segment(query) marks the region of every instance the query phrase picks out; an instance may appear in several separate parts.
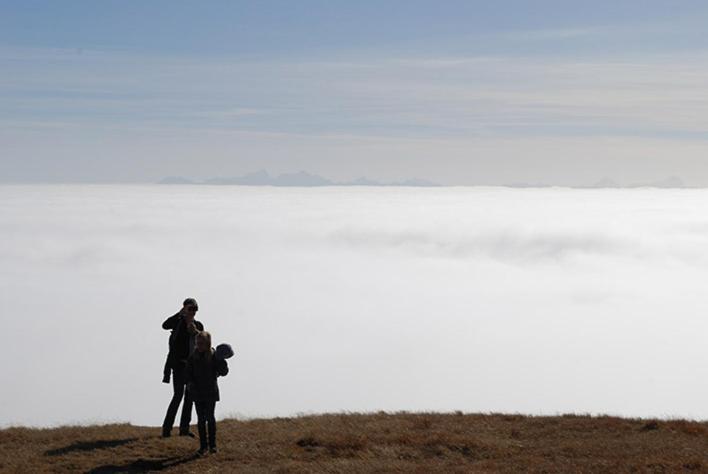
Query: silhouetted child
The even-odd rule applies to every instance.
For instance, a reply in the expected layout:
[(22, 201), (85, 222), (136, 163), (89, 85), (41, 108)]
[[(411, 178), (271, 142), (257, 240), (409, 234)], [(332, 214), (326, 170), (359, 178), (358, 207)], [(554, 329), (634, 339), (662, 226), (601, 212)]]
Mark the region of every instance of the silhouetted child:
[[(209, 332), (203, 331), (196, 334), (196, 349), (187, 362), (187, 386), (196, 407), (200, 445), (199, 455), (204, 455), (208, 450), (212, 453), (216, 453), (216, 437), (215, 404), (220, 398), (217, 377), (227, 375), (229, 370), (225, 359), (234, 354), (229, 345), (220, 345), (216, 352), (212, 347), (211, 336)], [(224, 350), (221, 346), (227, 346), (228, 350)]]

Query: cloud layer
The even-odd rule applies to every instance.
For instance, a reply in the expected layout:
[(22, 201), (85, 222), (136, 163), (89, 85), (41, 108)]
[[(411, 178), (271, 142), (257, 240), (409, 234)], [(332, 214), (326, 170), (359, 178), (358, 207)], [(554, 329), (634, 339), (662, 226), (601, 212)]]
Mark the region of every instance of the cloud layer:
[(187, 295), (200, 300), (200, 317), (219, 342), (228, 341), (238, 348), (230, 376), (224, 379), (219, 414), (268, 415), (344, 410), (460, 410), (552, 413), (569, 411), (651, 416), (708, 416), (703, 397), (708, 385), (699, 374), (708, 361), (702, 337), (705, 332), (708, 220), (700, 212), (708, 194), (700, 190), (610, 190), (447, 188), (426, 189), (372, 188), (283, 189), (231, 187), (87, 186), (0, 186), (0, 288), (5, 306), (0, 321), (6, 330), (5, 353), (18, 355), (8, 364), (0, 422), (42, 424), (112, 420), (159, 425), (171, 390), (159, 382), (168, 336), (159, 326)]

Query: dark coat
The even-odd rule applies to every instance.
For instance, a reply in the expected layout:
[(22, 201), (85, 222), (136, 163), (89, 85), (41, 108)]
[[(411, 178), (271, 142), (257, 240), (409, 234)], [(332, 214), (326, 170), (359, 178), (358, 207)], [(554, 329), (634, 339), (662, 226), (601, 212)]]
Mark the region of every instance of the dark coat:
[(217, 377), (227, 375), (229, 370), (226, 360), (215, 357), (213, 348), (211, 351), (211, 357), (207, 357), (207, 354), (196, 351), (188, 358), (186, 374), (187, 374), (187, 388), (193, 401), (220, 401), (219, 389), (217, 381)]
[[(168, 365), (175, 367), (180, 363), (184, 363), (189, 356), (192, 348), (194, 347), (194, 336), (189, 333), (182, 317), (181, 311), (163, 321), (162, 329), (172, 330), (169, 341)], [(200, 331), (204, 331), (204, 326), (200, 321), (194, 320), (196, 328)]]

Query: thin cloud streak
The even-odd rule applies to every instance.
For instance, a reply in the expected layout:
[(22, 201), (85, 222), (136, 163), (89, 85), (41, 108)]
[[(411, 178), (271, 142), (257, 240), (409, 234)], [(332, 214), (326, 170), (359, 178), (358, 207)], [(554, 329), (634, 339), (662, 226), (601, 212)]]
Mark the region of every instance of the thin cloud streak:
[(699, 163), (708, 134), (708, 98), (704, 85), (708, 79), (708, 56), (705, 52), (683, 53), (673, 56), (645, 54), (619, 59), (598, 58), (581, 60), (554, 57), (458, 56), (344, 58), (340, 60), (243, 60), (226, 58), (160, 57), (113, 52), (37, 50), (30, 53), (5, 48), (0, 54), (0, 66), (12, 73), (0, 76), (0, 138), (6, 151), (0, 159), (0, 175), (5, 182), (49, 181), (154, 182), (169, 174), (199, 177), (238, 175), (265, 168), (277, 173), (305, 170), (343, 181), (364, 175), (381, 180), (397, 180), (417, 176), (445, 184), (503, 184), (518, 182), (588, 185), (606, 177), (625, 183), (660, 180), (676, 174), (692, 185), (708, 185), (708, 175)]
[[(6, 123), (37, 115), (65, 120), (73, 116), (86, 123), (108, 120), (117, 124), (152, 122), (168, 127), (220, 128), (231, 127), (262, 131), (309, 133), (335, 132), (361, 134), (410, 135), (412, 130), (427, 136), (448, 135), (452, 130), (463, 136), (482, 127), (500, 136), (519, 133), (518, 127), (506, 132), (504, 126), (548, 124), (562, 131), (562, 124), (578, 125), (576, 134), (583, 134), (583, 128), (589, 125), (633, 129), (697, 130), (708, 118), (708, 99), (703, 86), (708, 76), (708, 55), (694, 54), (673, 59), (646, 57), (629, 61), (582, 61), (550, 59), (490, 58), (431, 58), (379, 60), (359, 62), (238, 62), (191, 59), (172, 60), (114, 56), (102, 52), (100, 63), (83, 57), (64, 59), (65, 66), (53, 69), (50, 82), (44, 67), (28, 69), (2, 82), (4, 105), (14, 114), (3, 118)], [(129, 78), (116, 73), (125, 67), (132, 70)], [(266, 120), (258, 119), (266, 111)]]

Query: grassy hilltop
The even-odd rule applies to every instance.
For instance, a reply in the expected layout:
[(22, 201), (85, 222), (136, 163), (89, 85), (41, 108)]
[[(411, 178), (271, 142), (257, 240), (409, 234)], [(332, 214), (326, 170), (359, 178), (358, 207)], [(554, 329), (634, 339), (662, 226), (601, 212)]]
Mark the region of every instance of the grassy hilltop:
[(218, 423), (219, 453), (201, 458), (194, 457), (198, 444), (196, 440), (176, 437), (161, 440), (158, 428), (139, 427), (128, 424), (47, 429), (11, 428), (0, 430), (0, 472), (90, 472), (94, 473), (160, 471), (175, 472), (518, 472), (648, 472), (708, 471), (708, 424), (678, 420), (663, 421), (568, 415), (552, 417), (531, 417), (515, 415), (377, 413), (373, 414), (338, 414), (243, 421), (227, 420)]

